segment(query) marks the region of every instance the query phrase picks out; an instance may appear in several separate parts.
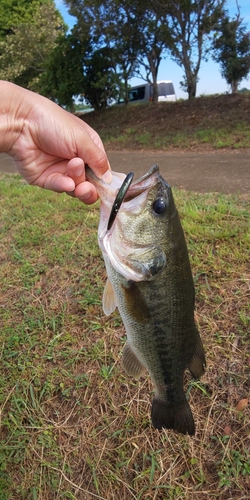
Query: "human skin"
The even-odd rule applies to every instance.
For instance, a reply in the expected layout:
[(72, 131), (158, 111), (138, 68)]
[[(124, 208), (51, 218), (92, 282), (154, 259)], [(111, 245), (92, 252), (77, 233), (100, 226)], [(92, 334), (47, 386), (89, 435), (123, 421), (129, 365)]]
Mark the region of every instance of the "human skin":
[(48, 99), (30, 91), (6, 81), (0, 81), (0, 152), (4, 152), (10, 155), (18, 171), (26, 180), (30, 184), (58, 192), (66, 192), (88, 204), (94, 203), (98, 197), (95, 187), (85, 179), (85, 163), (91, 168), (98, 177), (103, 177), (106, 182), (110, 183), (112, 179), (109, 162), (99, 135), (90, 127), (80, 119), (60, 107)]

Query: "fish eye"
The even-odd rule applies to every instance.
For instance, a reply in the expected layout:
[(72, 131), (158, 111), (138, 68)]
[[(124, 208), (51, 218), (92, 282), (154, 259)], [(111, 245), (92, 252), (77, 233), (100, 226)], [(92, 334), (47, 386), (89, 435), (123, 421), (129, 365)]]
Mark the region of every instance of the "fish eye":
[(155, 213), (160, 215), (165, 213), (165, 212), (167, 208), (167, 203), (165, 199), (161, 197), (162, 198), (158, 198), (153, 202), (152, 207)]

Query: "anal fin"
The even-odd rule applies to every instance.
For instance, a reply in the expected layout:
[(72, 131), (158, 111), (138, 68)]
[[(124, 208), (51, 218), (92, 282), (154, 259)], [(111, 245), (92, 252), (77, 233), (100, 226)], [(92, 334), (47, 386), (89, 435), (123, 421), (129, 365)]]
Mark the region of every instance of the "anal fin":
[(134, 352), (128, 342), (127, 342), (124, 348), (122, 356), (122, 365), (126, 373), (131, 376), (138, 378), (145, 370), (144, 366), (141, 363), (136, 356)]
[(204, 371), (206, 364), (204, 349), (202, 343), (202, 342), (199, 334), (197, 330), (197, 338), (193, 355), (191, 360), (188, 366), (189, 370), (194, 378), (197, 379), (204, 373)]

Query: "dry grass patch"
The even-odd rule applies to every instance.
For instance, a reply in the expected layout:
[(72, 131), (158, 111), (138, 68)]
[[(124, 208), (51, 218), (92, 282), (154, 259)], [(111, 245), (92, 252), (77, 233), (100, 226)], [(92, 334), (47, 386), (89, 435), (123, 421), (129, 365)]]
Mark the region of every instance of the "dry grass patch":
[(0, 417), (1, 421), (0, 468), (0, 500), (48, 500), (65, 499), (90, 500), (94, 499), (117, 500), (172, 500), (248, 499), (250, 495), (250, 434), (249, 405), (246, 400), (241, 409), (237, 408), (239, 401), (249, 399), (250, 383), (249, 323), (250, 274), (249, 263), (250, 237), (249, 230), (250, 196), (199, 195), (176, 190), (175, 196), (182, 218), (190, 251), (197, 296), (196, 316), (206, 350), (207, 371), (200, 381), (193, 381), (186, 375), (185, 387), (198, 429), (194, 438), (152, 428), (150, 417), (152, 384), (146, 375), (138, 381), (128, 378), (122, 371), (120, 360), (125, 334), (118, 312), (108, 319), (102, 314), (101, 299), (105, 278), (104, 266), (96, 242), (99, 213), (98, 206), (89, 208), (70, 198), (30, 187), (20, 181), (18, 176), (3, 176), (0, 183), (1, 202), (1, 230), (0, 257), (1, 261), (0, 324)]

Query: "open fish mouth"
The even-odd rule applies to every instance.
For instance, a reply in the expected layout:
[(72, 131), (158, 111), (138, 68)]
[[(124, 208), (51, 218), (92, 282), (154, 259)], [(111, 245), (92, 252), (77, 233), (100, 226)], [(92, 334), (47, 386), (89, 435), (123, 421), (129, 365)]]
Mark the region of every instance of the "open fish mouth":
[[(126, 177), (125, 174), (112, 171), (113, 180), (111, 184), (106, 183), (95, 175), (93, 171), (86, 165), (86, 178), (94, 184), (102, 201), (110, 205), (110, 211), (118, 212), (119, 209), (123, 201), (129, 201), (140, 195), (140, 194), (154, 186), (158, 181), (160, 176), (158, 165), (153, 165), (148, 172), (132, 183), (134, 175), (133, 172), (129, 173)], [(114, 205), (117, 201), (118, 197), (118, 211)]]
[(148, 172), (132, 183), (125, 195), (124, 200), (125, 201), (129, 201), (138, 196), (142, 193), (151, 188), (158, 182), (160, 174), (159, 173), (159, 169), (158, 165), (153, 165), (149, 170)]
[(132, 210), (137, 213), (146, 200), (148, 191), (154, 186), (155, 186), (161, 177), (159, 171), (158, 165), (155, 165), (150, 168), (148, 172), (135, 181), (133, 181), (133, 172), (127, 175), (112, 171), (112, 183), (108, 184), (96, 176), (92, 170), (86, 165), (86, 177), (96, 188), (102, 204), (102, 219), (99, 228), (99, 236), (103, 237), (106, 232), (111, 230), (121, 206), (126, 210)]

